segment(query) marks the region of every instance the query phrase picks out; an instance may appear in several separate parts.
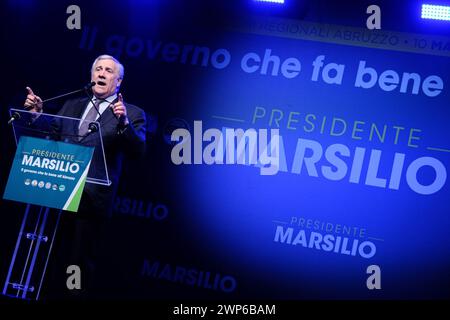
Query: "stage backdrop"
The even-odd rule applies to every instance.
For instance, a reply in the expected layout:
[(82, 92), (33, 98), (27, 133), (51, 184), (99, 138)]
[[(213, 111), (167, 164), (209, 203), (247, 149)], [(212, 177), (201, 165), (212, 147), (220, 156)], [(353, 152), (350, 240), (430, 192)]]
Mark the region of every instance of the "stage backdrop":
[[(449, 195), (450, 142), (447, 130), (450, 118), (449, 101), (450, 39), (383, 30), (375, 31), (359, 28), (256, 16), (213, 24), (205, 19), (192, 26), (181, 9), (169, 16), (168, 8), (141, 4), (139, 13), (122, 5), (105, 9), (105, 16), (96, 16), (100, 6), (82, 5), (83, 22), (81, 30), (67, 30), (64, 3), (46, 9), (57, 17), (35, 27), (28, 20), (15, 22), (15, 33), (8, 36), (8, 69), (14, 80), (9, 89), (10, 96), (2, 107), (2, 122), (8, 106), (23, 103), (27, 84), (43, 98), (74, 89), (88, 81), (90, 65), (95, 57), (104, 53), (112, 54), (126, 66), (122, 93), (125, 100), (144, 108), (149, 118), (149, 146), (145, 158), (128, 160), (103, 245), (101, 281), (105, 289), (104, 296), (123, 298), (220, 298), (333, 299), (450, 298), (450, 236)], [(214, 127), (225, 134), (227, 129), (252, 129), (259, 139), (266, 129), (269, 136), (277, 130), (278, 149), (267, 153), (280, 159), (274, 175), (263, 174), (263, 164), (246, 159), (244, 164), (226, 164), (226, 154), (234, 148), (216, 147), (213, 164), (206, 164), (204, 149), (212, 145), (203, 132)], [(13, 248), (12, 229), (17, 229), (23, 206), (1, 200), (9, 212), (1, 216), (4, 241), (0, 259), (9, 261)], [(185, 128), (190, 134), (190, 157), (185, 154), (184, 163), (175, 164), (173, 159), (178, 147), (171, 137), (176, 128)], [(366, 283), (374, 264), (381, 271), (381, 290), (369, 290)], [(14, 149), (11, 133), (3, 127), (4, 135), (10, 138), (4, 147), (4, 154), (11, 156)], [(260, 140), (255, 140), (258, 160), (265, 149)], [(29, 11), (35, 22), (45, 17), (41, 11)], [(106, 16), (116, 16), (119, 11), (124, 15), (113, 25)], [(11, 20), (24, 9), (13, 7)], [(2, 262), (2, 276), (6, 275), (6, 262)], [(2, 170), (8, 172), (10, 156)], [(49, 105), (56, 111), (60, 104)]]

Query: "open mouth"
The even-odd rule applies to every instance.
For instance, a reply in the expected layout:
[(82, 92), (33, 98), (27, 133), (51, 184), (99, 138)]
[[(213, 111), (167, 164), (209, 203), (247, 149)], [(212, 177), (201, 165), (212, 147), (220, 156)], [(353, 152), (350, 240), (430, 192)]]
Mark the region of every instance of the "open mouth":
[(102, 86), (106, 86), (106, 83), (103, 81), (100, 80), (96, 82), (97, 85)]

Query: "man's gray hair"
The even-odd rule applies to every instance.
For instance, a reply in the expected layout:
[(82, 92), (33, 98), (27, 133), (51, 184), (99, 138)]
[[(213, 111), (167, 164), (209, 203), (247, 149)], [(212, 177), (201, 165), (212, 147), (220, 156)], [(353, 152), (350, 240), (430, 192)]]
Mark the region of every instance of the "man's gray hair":
[(122, 64), (115, 58), (112, 56), (105, 54), (98, 56), (93, 63), (91, 69), (91, 73), (93, 73), (96, 63), (100, 60), (108, 59), (113, 60), (116, 64), (118, 68), (119, 76), (120, 79), (123, 79), (124, 75), (124, 68)]

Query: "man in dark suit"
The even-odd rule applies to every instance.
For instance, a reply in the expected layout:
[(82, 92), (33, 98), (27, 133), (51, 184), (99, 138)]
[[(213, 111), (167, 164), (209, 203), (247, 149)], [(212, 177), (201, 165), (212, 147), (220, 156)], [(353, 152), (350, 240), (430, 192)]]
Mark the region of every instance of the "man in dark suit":
[[(64, 270), (56, 270), (59, 279), (50, 279), (59, 282), (59, 289), (61, 290), (61, 282), (67, 278), (65, 271), (69, 263), (79, 265), (84, 275), (84, 289), (88, 289), (94, 279), (95, 259), (98, 255), (99, 237), (104, 218), (111, 213), (122, 167), (122, 162), (124, 155), (141, 155), (145, 152), (146, 128), (146, 118), (143, 110), (131, 104), (125, 103), (119, 90), (124, 77), (124, 69), (122, 64), (112, 56), (106, 55), (100, 55), (94, 62), (91, 69), (91, 81), (96, 82), (92, 89), (93, 96), (89, 97), (67, 100), (57, 115), (84, 120), (76, 124), (72, 121), (57, 120), (52, 125), (55, 132), (66, 141), (96, 147), (88, 176), (94, 176), (101, 175), (104, 170), (103, 155), (99, 147), (98, 131), (88, 132), (89, 123), (96, 121), (100, 124), (108, 175), (111, 182), (110, 186), (88, 183), (85, 186), (78, 213), (74, 215), (68, 214), (62, 217), (60, 231), (62, 239), (60, 245), (62, 252), (56, 252), (60, 256), (66, 256), (65, 262), (57, 263), (59, 269), (65, 265)], [(35, 112), (39, 113), (43, 111), (42, 99), (33, 92), (31, 88), (27, 87), (28, 93), (24, 106)], [(62, 290), (64, 291), (65, 281)]]

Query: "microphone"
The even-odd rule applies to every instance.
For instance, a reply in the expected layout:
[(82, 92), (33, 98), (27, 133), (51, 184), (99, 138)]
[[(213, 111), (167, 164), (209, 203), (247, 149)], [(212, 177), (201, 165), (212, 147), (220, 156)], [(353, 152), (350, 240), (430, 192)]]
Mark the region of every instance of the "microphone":
[[(53, 97), (44, 100), (40, 102), (34, 103), (24, 108), (25, 111), (28, 111), (34, 108), (36, 105), (45, 103), (46, 102), (58, 99), (84, 91), (89, 89), (96, 85), (96, 81), (91, 81), (90, 83), (86, 85), (81, 89), (80, 89), (66, 93)], [(15, 112), (11, 117), (8, 122), (8, 125), (12, 123), (14, 120), (18, 120), (22, 116), (17, 112)]]
[(86, 90), (87, 90), (91, 88), (96, 85), (96, 82), (95, 81), (91, 81), (89, 84), (85, 85), (83, 89)]
[(98, 123), (94, 122), (91, 122), (88, 127), (88, 130), (85, 135), (81, 136), (79, 136), (79, 138), (78, 142), (80, 142), (80, 143), (88, 136), (92, 133), (98, 132), (99, 131), (99, 127)]
[(88, 133), (86, 134), (94, 133), (100, 130), (99, 129), (98, 123), (94, 122), (91, 122), (89, 125), (88, 129)]

